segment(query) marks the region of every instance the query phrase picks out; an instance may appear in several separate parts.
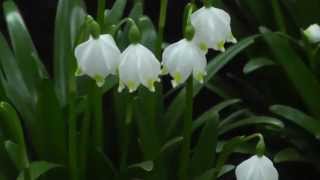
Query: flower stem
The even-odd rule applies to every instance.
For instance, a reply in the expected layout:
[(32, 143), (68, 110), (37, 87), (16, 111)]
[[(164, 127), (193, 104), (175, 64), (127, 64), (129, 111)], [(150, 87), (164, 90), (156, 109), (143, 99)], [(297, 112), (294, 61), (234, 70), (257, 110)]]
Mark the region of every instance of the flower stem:
[(164, 34), (164, 31), (166, 22), (167, 10), (168, 0), (161, 0), (159, 21), (158, 28), (158, 37), (156, 45), (156, 55), (160, 60), (161, 54), (162, 46)]
[(98, 5), (97, 16), (97, 20), (100, 26), (103, 27), (104, 23), (104, 12), (106, 4), (106, 0), (98, 0)]
[(180, 160), (179, 179), (182, 180), (187, 180), (188, 178), (188, 170), (190, 158), (190, 147), (191, 143), (192, 125), (193, 105), (193, 79), (194, 78), (190, 77), (187, 82), (186, 93), (186, 106), (184, 119), (183, 132), (183, 136), (184, 140), (183, 141), (181, 155)]
[(286, 27), (283, 15), (281, 11), (281, 8), (279, 2), (280, 4), (279, 0), (272, 0), (271, 2), (274, 13), (274, 15), (277, 25), (281, 32), (286, 32)]
[(103, 127), (104, 127), (102, 111), (102, 94), (100, 90), (96, 85), (97, 84), (92, 84), (91, 97), (92, 101), (92, 105), (93, 121), (93, 144), (95, 148), (100, 148), (98, 149), (103, 150)]
[(71, 93), (71, 101), (69, 107), (68, 116), (69, 121), (68, 132), (68, 147), (69, 167), (69, 175), (70, 180), (79, 180), (78, 174), (78, 170), (77, 163), (78, 165), (77, 158), (77, 138), (76, 121), (74, 107), (74, 95), (75, 94)]

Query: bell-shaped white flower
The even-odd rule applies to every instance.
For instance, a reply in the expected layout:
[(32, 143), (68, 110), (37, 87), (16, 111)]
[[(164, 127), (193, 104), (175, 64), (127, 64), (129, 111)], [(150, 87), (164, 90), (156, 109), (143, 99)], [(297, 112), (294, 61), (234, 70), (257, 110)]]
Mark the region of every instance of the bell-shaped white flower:
[(310, 42), (315, 43), (316, 43), (320, 42), (320, 26), (317, 24), (312, 24), (314, 25), (310, 25), (304, 32), (304, 33)]
[(161, 66), (159, 62), (153, 53), (148, 49), (139, 43), (135, 43), (128, 46), (126, 50), (121, 54), (119, 69), (119, 79), (120, 77), (119, 92), (120, 92), (127, 86), (130, 92), (134, 92), (139, 86), (141, 84), (153, 92), (155, 91), (154, 83), (157, 81), (160, 82), (159, 76), (161, 72)]
[(237, 180), (278, 180), (279, 175), (271, 160), (264, 156), (259, 156), (255, 155), (241, 163), (241, 164), (237, 166), (236, 170), (236, 174)]
[(163, 63), (162, 61), (163, 69), (163, 73), (169, 73), (173, 78), (172, 83), (173, 87), (185, 82), (192, 73), (194, 78), (201, 83), (203, 82), (203, 78), (206, 74), (206, 68), (207, 62), (205, 54), (197, 45), (187, 39), (183, 39), (173, 44), (172, 44), (166, 48), (163, 53)]
[(193, 41), (201, 47), (201, 49), (206, 50), (210, 48), (221, 51), (225, 51), (224, 44), (228, 42), (236, 43), (237, 41), (234, 37), (231, 30), (231, 19), (228, 13), (223, 10), (217, 8), (210, 6), (212, 7), (203, 7), (196, 11), (191, 15), (191, 22), (195, 29), (195, 35)]
[(90, 37), (89, 40), (78, 45), (75, 50), (75, 56), (77, 60), (78, 65), (78, 69), (75, 75), (87, 75), (96, 80), (97, 85), (100, 87), (103, 85), (106, 77), (111, 74), (116, 74), (120, 61), (120, 57), (121, 53), (116, 44), (112, 36), (108, 34), (103, 34), (105, 35), (100, 35), (97, 39)]

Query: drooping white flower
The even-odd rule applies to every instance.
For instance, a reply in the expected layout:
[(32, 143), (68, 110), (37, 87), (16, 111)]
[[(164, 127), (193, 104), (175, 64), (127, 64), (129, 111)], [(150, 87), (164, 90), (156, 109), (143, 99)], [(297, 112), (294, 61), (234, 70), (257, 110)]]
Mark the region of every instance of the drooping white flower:
[(304, 32), (304, 33), (309, 40), (309, 41), (313, 43), (317, 43), (320, 42), (320, 26), (317, 24), (312, 24), (314, 25), (310, 25)]
[(191, 15), (191, 22), (195, 29), (195, 35), (193, 41), (200, 46), (204, 50), (211, 48), (215, 50), (225, 51), (224, 44), (228, 42), (236, 43), (237, 41), (234, 37), (232, 33), (230, 23), (231, 23), (231, 19), (228, 13), (221, 9), (216, 8), (211, 6), (212, 7), (203, 7), (196, 11)]
[(119, 79), (120, 77), (119, 92), (120, 92), (127, 86), (130, 92), (134, 92), (139, 86), (141, 84), (153, 92), (155, 91), (154, 83), (157, 81), (160, 82), (159, 76), (161, 72), (161, 68), (159, 62), (153, 53), (148, 49), (139, 43), (135, 43), (128, 46), (126, 50), (121, 54), (121, 62), (119, 66)]
[(77, 60), (78, 65), (78, 69), (76, 75), (87, 75), (96, 80), (97, 85), (100, 87), (104, 84), (104, 81), (107, 76), (111, 74), (116, 74), (120, 61), (120, 57), (121, 53), (116, 44), (112, 36), (108, 34), (103, 34), (105, 35), (100, 35), (97, 39), (90, 37), (89, 40), (78, 45), (75, 50), (75, 56)]
[(279, 175), (271, 160), (264, 156), (258, 157), (260, 156), (255, 155), (241, 163), (241, 164), (237, 166), (236, 170), (236, 174), (237, 180), (278, 180)]
[(166, 48), (163, 53), (163, 73), (169, 73), (173, 77), (172, 84), (174, 87), (186, 81), (192, 72), (194, 78), (201, 83), (203, 82), (203, 78), (206, 74), (206, 68), (207, 62), (205, 54), (197, 45), (190, 41), (183, 39), (173, 44), (172, 44)]

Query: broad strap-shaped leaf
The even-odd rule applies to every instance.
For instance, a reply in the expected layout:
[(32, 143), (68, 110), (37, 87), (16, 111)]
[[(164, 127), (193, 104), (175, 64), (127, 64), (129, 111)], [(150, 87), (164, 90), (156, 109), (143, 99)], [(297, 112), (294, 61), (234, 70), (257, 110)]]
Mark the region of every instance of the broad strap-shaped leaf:
[(285, 148), (279, 152), (274, 156), (273, 160), (275, 163), (290, 162), (306, 162), (306, 159), (304, 159), (300, 152), (293, 148)]
[(262, 28), (263, 36), (271, 49), (275, 57), (276, 62), (283, 68), (290, 81), (292, 82), (297, 91), (300, 95), (304, 103), (308, 109), (312, 114), (318, 118), (320, 118), (320, 108), (319, 104), (320, 100), (320, 83), (304, 63), (297, 53), (290, 45), (287, 39), (283, 38), (277, 34)]
[(27, 158), (24, 152), (24, 148), (22, 146), (15, 143), (9, 140), (7, 142), (6, 140), (4, 144), (6, 149), (6, 150), (11, 160), (15, 165), (18, 170), (22, 170), (27, 167), (29, 163)]
[(306, 130), (310, 133), (314, 135), (316, 138), (320, 138), (320, 122), (312, 117), (298, 110), (288, 106), (280, 105), (274, 105), (270, 107), (270, 111), (284, 118)]
[[(59, 168), (63, 167), (63, 166), (56, 164), (44, 161), (35, 161), (37, 162), (32, 162), (29, 167), (30, 172), (31, 174), (31, 178), (32, 180), (36, 180), (40, 178), (40, 176), (55, 168)], [(25, 180), (25, 170), (21, 172), (17, 178), (17, 180)]]
[(249, 74), (259, 69), (267, 66), (271, 66), (274, 65), (274, 62), (271, 60), (267, 58), (259, 57), (261, 58), (256, 58), (252, 59), (247, 63), (243, 69), (244, 74)]
[(220, 113), (220, 111), (232, 105), (234, 105), (239, 103), (242, 101), (239, 99), (230, 99), (232, 100), (227, 100), (220, 103), (211, 108), (207, 111), (205, 112), (193, 122), (193, 129), (192, 127), (193, 132), (203, 125), (204, 124), (205, 124), (208, 119), (209, 121), (213, 114)]
[(34, 94), (36, 84), (39, 80), (39, 79), (47, 76), (47, 73), (39, 57), (26, 26), (16, 6), (12, 0), (8, 0), (3, 3), (4, 12), (11, 41), (17, 62), (20, 68), (27, 86), (31, 93)]
[(107, 26), (110, 26), (116, 24), (122, 17), (125, 9), (126, 3), (127, 5), (127, 0), (116, 0), (114, 4), (113, 5), (112, 9), (109, 11), (107, 11), (105, 22), (106, 27)]
[(20, 120), (15, 110), (8, 103), (4, 102), (0, 102), (0, 130), (3, 134), (8, 140), (5, 143), (5, 147), (9, 155), (9, 156), (19, 170), (20, 170), (24, 168), (29, 164), (28, 160), (26, 144), (25, 143), (23, 131)]
[(53, 83), (49, 80), (42, 80), (37, 88), (38, 100), (36, 106), (36, 118), (32, 128), (33, 134), (32, 140), (34, 141), (36, 147), (35, 151), (37, 152), (39, 157), (44, 160), (56, 163), (64, 163), (67, 158), (67, 140), (67, 119), (64, 114), (66, 114), (61, 107), (55, 92)]
[(34, 100), (31, 96), (29, 91), (23, 78), (23, 74), (22, 74), (15, 58), (11, 51), (9, 46), (1, 32), (0, 34), (0, 56), (1, 74), (0, 79), (1, 77), (1, 83), (6, 95), (12, 103), (17, 109), (28, 123), (34, 118)]
[[(254, 35), (252, 36), (244, 39), (235, 45), (231, 47), (225, 52), (212, 59), (209, 63), (207, 67), (207, 73), (208, 73), (205, 79), (205, 83), (207, 83), (216, 73), (233, 60), (235, 56), (241, 52), (254, 43), (255, 39), (260, 36)], [(169, 129), (167, 129), (166, 135), (169, 136), (174, 128), (178, 123), (177, 123), (182, 114), (185, 107), (184, 105), (185, 99), (185, 93), (186, 93), (185, 89), (182, 89), (180, 93), (174, 98), (166, 112), (164, 116), (164, 121), (166, 121), (168, 125)], [(203, 85), (196, 83), (194, 85), (194, 96), (196, 96), (204, 86), (205, 85), (201, 84)]]
[(248, 118), (242, 119), (232, 123), (224, 125), (219, 128), (219, 135), (221, 135), (228, 132), (240, 127), (252, 125), (257, 125), (261, 124), (270, 125), (279, 128), (284, 128), (284, 124), (279, 120), (275, 118), (264, 116), (254, 116)]
[(211, 115), (206, 122), (206, 124), (203, 128), (199, 137), (198, 142), (195, 147), (191, 161), (191, 166), (192, 174), (195, 176), (201, 175), (204, 172), (211, 168), (215, 160), (216, 151), (215, 153), (218, 137), (218, 126), (219, 116), (217, 112), (216, 112), (211, 114)]
[(59, 0), (57, 10), (55, 22), (54, 50), (54, 73), (55, 87), (61, 104), (66, 105), (69, 97), (68, 95), (71, 90), (74, 91), (75, 87), (75, 78), (74, 74), (76, 69), (76, 64), (75, 59), (73, 54), (73, 50), (80, 30), (81, 25), (83, 24), (84, 18), (86, 14), (84, 9), (82, 0)]

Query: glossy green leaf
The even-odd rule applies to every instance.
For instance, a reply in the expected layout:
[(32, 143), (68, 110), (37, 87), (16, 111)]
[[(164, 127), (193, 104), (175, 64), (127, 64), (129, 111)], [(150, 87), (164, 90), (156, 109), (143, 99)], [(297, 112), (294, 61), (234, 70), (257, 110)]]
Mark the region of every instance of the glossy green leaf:
[(256, 58), (252, 59), (247, 63), (243, 69), (244, 74), (248, 74), (253, 72), (261, 68), (268, 66), (270, 66), (274, 65), (274, 62), (271, 60), (267, 58)]
[[(56, 164), (44, 161), (38, 161), (36, 162), (32, 162), (29, 167), (30, 172), (31, 174), (31, 178), (32, 180), (36, 180), (40, 178), (40, 176), (44, 174), (53, 169), (57, 168), (61, 168), (63, 166)], [(17, 180), (25, 180), (25, 171), (22, 171), (17, 178)]]
[(139, 168), (145, 171), (149, 172), (153, 170), (154, 166), (154, 165), (153, 161), (147, 161), (143, 162), (135, 164), (129, 166), (128, 168)]
[(235, 169), (235, 166), (234, 165), (226, 164), (228, 165), (224, 165), (220, 171), (218, 175), (218, 178), (226, 174)]
[(15, 165), (18, 170), (23, 170), (28, 164), (28, 160), (24, 153), (23, 154), (24, 148), (22, 146), (15, 143), (9, 140), (7, 142), (6, 140), (4, 144), (6, 149), (6, 150), (10, 158)]
[(245, 137), (241, 136), (237, 136), (239, 137), (235, 137), (229, 140), (224, 144), (220, 153), (217, 159), (216, 164), (216, 168), (217, 172), (221, 172), (222, 169), (229, 157), (235, 149), (243, 143), (245, 142)]
[(238, 104), (242, 101), (238, 99), (230, 99), (232, 100), (227, 100), (220, 103), (216, 105), (207, 111), (205, 112), (199, 117), (195, 120), (193, 122), (193, 129), (192, 127), (193, 132), (195, 131), (204, 124), (205, 124), (207, 120), (209, 120), (212, 116), (213, 114), (220, 113), (220, 111), (232, 105)]
[(0, 102), (0, 127), (1, 131), (7, 138), (15, 143), (25, 146), (23, 145), (25, 144), (23, 131), (20, 120), (16, 112), (13, 108), (12, 106), (5, 102)]
[(277, 34), (269, 31), (265, 29), (261, 29), (263, 32), (263, 36), (271, 49), (275, 57), (275, 61), (283, 68), (287, 75), (289, 79), (293, 84), (296, 89), (300, 95), (304, 103), (312, 114), (320, 119), (320, 108), (319, 104), (320, 100), (320, 83), (304, 63), (297, 53), (291, 46), (288, 41), (288, 40), (283, 38)]
[(69, 97), (68, 95), (71, 90), (75, 88), (75, 78), (74, 74), (76, 70), (76, 65), (73, 53), (73, 51), (80, 29), (81, 25), (83, 24), (84, 18), (86, 14), (84, 9), (82, 0), (59, 0), (58, 4), (55, 22), (54, 47), (54, 73), (55, 87), (57, 91), (60, 102), (64, 105), (67, 103)]
[(33, 140), (36, 145), (36, 151), (42, 160), (58, 163), (64, 163), (67, 157), (67, 120), (61, 107), (60, 106), (58, 99), (54, 90), (54, 87), (52, 82), (48, 80), (42, 80), (41, 84), (37, 88), (38, 100), (36, 106), (36, 118), (32, 128), (33, 134)]
[(15, 55), (18, 64), (21, 69), (22, 74), (28, 88), (34, 94), (35, 87), (40, 78), (46, 77), (47, 73), (41, 61), (40, 60), (37, 52), (31, 38), (26, 26), (16, 6), (13, 1), (8, 0), (3, 3), (4, 12), (6, 19), (8, 29)]
[(191, 160), (191, 164), (192, 174), (196, 176), (201, 175), (201, 173), (211, 168), (215, 160), (217, 139), (218, 139), (218, 126), (219, 116), (217, 112), (211, 114), (201, 132), (200, 136), (194, 149), (193, 155)]
[(251, 117), (239, 120), (233, 123), (229, 124), (226, 125), (219, 128), (219, 135), (220, 135), (233, 130), (244, 126), (257, 125), (262, 124), (266, 125), (270, 125), (279, 128), (284, 128), (284, 124), (279, 120), (275, 118), (264, 116), (253, 116), (255, 117)]
[[(225, 52), (212, 59), (209, 63), (207, 67), (207, 73), (208, 73), (205, 79), (205, 83), (207, 83), (212, 77), (216, 75), (216, 73), (233, 60), (236, 55), (237, 55), (248, 47), (254, 43), (255, 39), (260, 36), (255, 35), (250, 37), (249, 37), (242, 40), (238, 43), (235, 45), (231, 47)], [(178, 123), (179, 119), (180, 118), (182, 114), (184, 109), (185, 95), (186, 92), (184, 88), (181, 91), (174, 99), (171, 103), (166, 112), (164, 116), (164, 120), (167, 122), (168, 126), (167, 133), (166, 131), (167, 136), (170, 136), (172, 132)], [(204, 85), (199, 84), (195, 83), (194, 86), (194, 96), (196, 96), (204, 86)]]
[(274, 156), (273, 160), (275, 163), (290, 162), (298, 162), (305, 161), (302, 156), (296, 149), (292, 148), (288, 148), (284, 149), (279, 152)]
[(142, 44), (147, 47), (154, 52), (155, 51), (155, 47), (157, 38), (157, 33), (155, 28), (150, 18), (146, 16), (142, 16), (144, 17), (139, 18), (138, 23), (138, 25), (140, 29), (142, 34), (141, 41)]
[(195, 180), (211, 180), (215, 179), (216, 175), (216, 169), (214, 168), (212, 168), (206, 171), (201, 175), (195, 178)]
[(274, 105), (270, 107), (270, 111), (284, 118), (306, 130), (310, 133), (314, 135), (316, 138), (320, 138), (320, 122), (312, 117), (298, 110), (291, 107), (286, 106), (282, 105)]
[(10, 49), (5, 39), (0, 32), (0, 53), (1, 73), (0, 78), (1, 76), (1, 82), (4, 89), (6, 95), (10, 100), (11, 102), (23, 116), (25, 120), (30, 121), (34, 116), (34, 100), (32, 99), (28, 89), (23, 79), (23, 75), (22, 74), (15, 58)]
[(219, 126), (220, 127), (224, 126), (225, 125), (233, 122), (237, 120), (241, 117), (247, 117), (251, 115), (252, 115), (252, 114), (249, 109), (242, 109), (235, 111), (229, 115), (229, 116), (224, 119), (220, 121)]
[(127, 2), (127, 0), (116, 0), (111, 10), (107, 12), (107, 16), (105, 22), (106, 25), (109, 26), (115, 24), (122, 18)]

